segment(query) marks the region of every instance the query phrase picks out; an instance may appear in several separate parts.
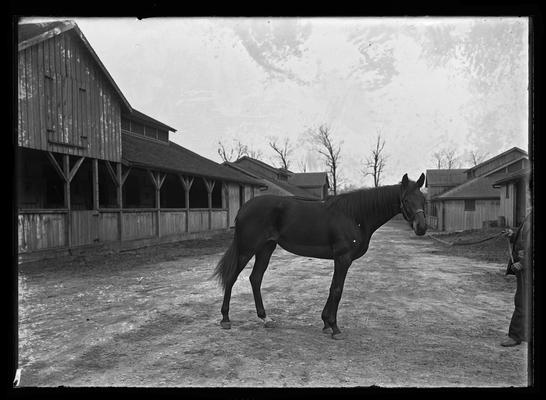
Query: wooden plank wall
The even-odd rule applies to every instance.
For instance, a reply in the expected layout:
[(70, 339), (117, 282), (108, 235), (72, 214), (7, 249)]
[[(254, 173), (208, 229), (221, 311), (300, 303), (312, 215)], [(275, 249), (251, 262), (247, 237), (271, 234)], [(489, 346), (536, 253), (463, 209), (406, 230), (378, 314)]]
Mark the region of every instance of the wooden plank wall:
[(499, 167), (512, 161), (523, 156), (523, 154), (517, 151), (513, 151), (495, 160), (491, 161), (484, 165), (478, 168), (474, 172), (476, 176), (480, 176)]
[(101, 211), (99, 219), (99, 237), (101, 242), (107, 242), (119, 240), (119, 222), (118, 224), (119, 216), (119, 212), (107, 212)]
[(74, 246), (93, 244), (99, 240), (99, 217), (98, 212), (91, 210), (87, 210), (83, 211), (73, 211), (70, 219), (72, 244)]
[(161, 236), (165, 236), (184, 233), (186, 229), (186, 211), (163, 211), (162, 209), (161, 214)]
[(230, 211), (229, 216), (229, 227), (235, 226), (235, 219), (240, 207), (239, 202), (239, 184), (228, 183), (228, 206)]
[(506, 186), (502, 186), (500, 190), (500, 200), (499, 215), (505, 217), (505, 221), (507, 226), (514, 226), (515, 222), (515, 212), (514, 202), (516, 193), (515, 186), (512, 182), (508, 184), (509, 197), (506, 199)]
[(151, 237), (156, 236), (157, 213), (154, 211), (137, 211), (133, 212), (124, 210), (123, 215), (123, 239), (127, 240)]
[(445, 208), (445, 214), (444, 229), (447, 231), (477, 229), (481, 229), (483, 221), (488, 221), (497, 220), (499, 214), (500, 204), (499, 200), (476, 200), (476, 204), (475, 211), (464, 211), (464, 200), (453, 200), (449, 201), (444, 201), (443, 204)]
[(41, 150), (108, 160), (119, 162), (121, 158), (121, 108), (118, 97), (105, 77), (77, 36), (68, 31), (18, 52), (18, 142), (19, 146)]
[(208, 209), (204, 210), (200, 210), (190, 209), (189, 216), (189, 232), (193, 232), (206, 231), (208, 230), (208, 221), (209, 213)]
[(212, 230), (219, 229), (227, 229), (228, 227), (228, 223), (227, 218), (228, 214), (226, 210), (213, 210), (212, 213), (212, 218), (211, 220), (212, 224), (211, 228)]
[(40, 213), (18, 214), (18, 247), (20, 253), (24, 253), (37, 250), (48, 249), (52, 249), (66, 246), (66, 236), (65, 232), (66, 226), (66, 213), (45, 212)]

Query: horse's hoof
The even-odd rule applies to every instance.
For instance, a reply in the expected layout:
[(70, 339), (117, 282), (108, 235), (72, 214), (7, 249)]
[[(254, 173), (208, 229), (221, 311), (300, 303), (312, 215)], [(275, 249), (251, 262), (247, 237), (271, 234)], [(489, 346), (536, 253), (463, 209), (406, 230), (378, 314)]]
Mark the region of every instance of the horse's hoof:
[(333, 331), (331, 327), (325, 327), (322, 329), (322, 333), (325, 334), (331, 334), (329, 335), (333, 334)]
[(339, 332), (340, 333), (332, 333), (331, 337), (333, 338), (331, 339), (338, 340), (342, 340), (346, 338), (346, 337), (343, 333)]
[(268, 317), (264, 318), (262, 318), (263, 323), (265, 328), (272, 328), (276, 325), (274, 320)]
[(231, 329), (231, 322), (229, 321), (221, 321), (220, 324), (223, 329)]

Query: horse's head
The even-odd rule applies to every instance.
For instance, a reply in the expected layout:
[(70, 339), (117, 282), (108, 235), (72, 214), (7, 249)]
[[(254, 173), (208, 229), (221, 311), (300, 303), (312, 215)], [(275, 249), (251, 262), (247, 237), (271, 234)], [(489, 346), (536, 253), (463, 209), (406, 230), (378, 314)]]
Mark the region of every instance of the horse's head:
[(423, 194), (420, 190), (425, 180), (425, 175), (422, 173), (417, 182), (410, 181), (406, 173), (402, 179), (401, 186), (400, 207), (403, 216), (415, 233), (416, 235), (421, 236), (425, 234), (427, 228), (424, 209), (425, 207), (425, 198)]

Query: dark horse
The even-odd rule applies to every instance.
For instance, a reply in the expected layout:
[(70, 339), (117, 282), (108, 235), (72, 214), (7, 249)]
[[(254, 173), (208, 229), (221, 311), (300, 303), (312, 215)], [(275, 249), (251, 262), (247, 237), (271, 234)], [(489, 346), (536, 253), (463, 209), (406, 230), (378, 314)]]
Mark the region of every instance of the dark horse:
[(337, 312), (347, 272), (353, 260), (358, 259), (366, 253), (372, 234), (393, 217), (401, 212), (417, 236), (425, 235), (426, 229), (424, 210), (425, 200), (420, 190), (425, 178), (423, 173), (416, 183), (411, 181), (405, 173), (400, 184), (359, 190), (330, 197), (324, 201), (317, 201), (270, 195), (259, 196), (245, 203), (239, 211), (236, 220), (234, 238), (230, 246), (219, 262), (214, 272), (224, 288), (224, 296), (221, 312), (223, 317), (221, 327), (228, 330), (231, 326), (228, 313), (232, 288), (238, 276), (251, 258), (255, 255), (255, 262), (250, 279), (258, 316), (269, 327), (273, 321), (266, 317), (260, 290), (263, 275), (268, 266), (272, 254), (278, 244), (287, 251), (302, 256), (334, 260), (334, 271), (328, 299), (322, 313), (325, 333), (331, 333), (333, 338), (340, 338), (340, 330), (337, 324)]

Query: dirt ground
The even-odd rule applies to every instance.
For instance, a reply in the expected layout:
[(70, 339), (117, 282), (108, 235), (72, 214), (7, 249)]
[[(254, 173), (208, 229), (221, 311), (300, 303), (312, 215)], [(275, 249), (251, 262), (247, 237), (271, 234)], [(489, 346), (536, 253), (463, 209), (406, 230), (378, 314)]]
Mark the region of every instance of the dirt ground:
[(427, 237), (416, 237), (402, 221), (392, 220), (374, 234), (368, 254), (352, 264), (348, 274), (337, 320), (347, 339), (336, 341), (321, 333), (322, 323), (320, 315), (328, 293), (333, 267), (332, 261), (297, 257), (277, 247), (264, 278), (262, 289), (266, 311), (276, 322), (275, 328), (265, 328), (256, 316), (249, 279), (252, 263), (243, 271), (234, 287), (231, 308), (232, 330), (224, 330), (219, 327), (222, 292), (210, 275), (232, 237), (229, 233), (210, 239), (165, 245), (120, 254), (59, 259), (21, 265), (19, 276), (19, 351), (22, 386), (249, 387), (347, 387), (376, 385), (386, 387), (426, 387), (449, 386), (498, 387), (527, 385), (527, 347), (503, 348), (498, 344), (505, 337), (513, 307), (515, 277), (504, 275), (506, 254), (498, 254), (503, 242), (482, 245), (484, 252), (443, 246)]

